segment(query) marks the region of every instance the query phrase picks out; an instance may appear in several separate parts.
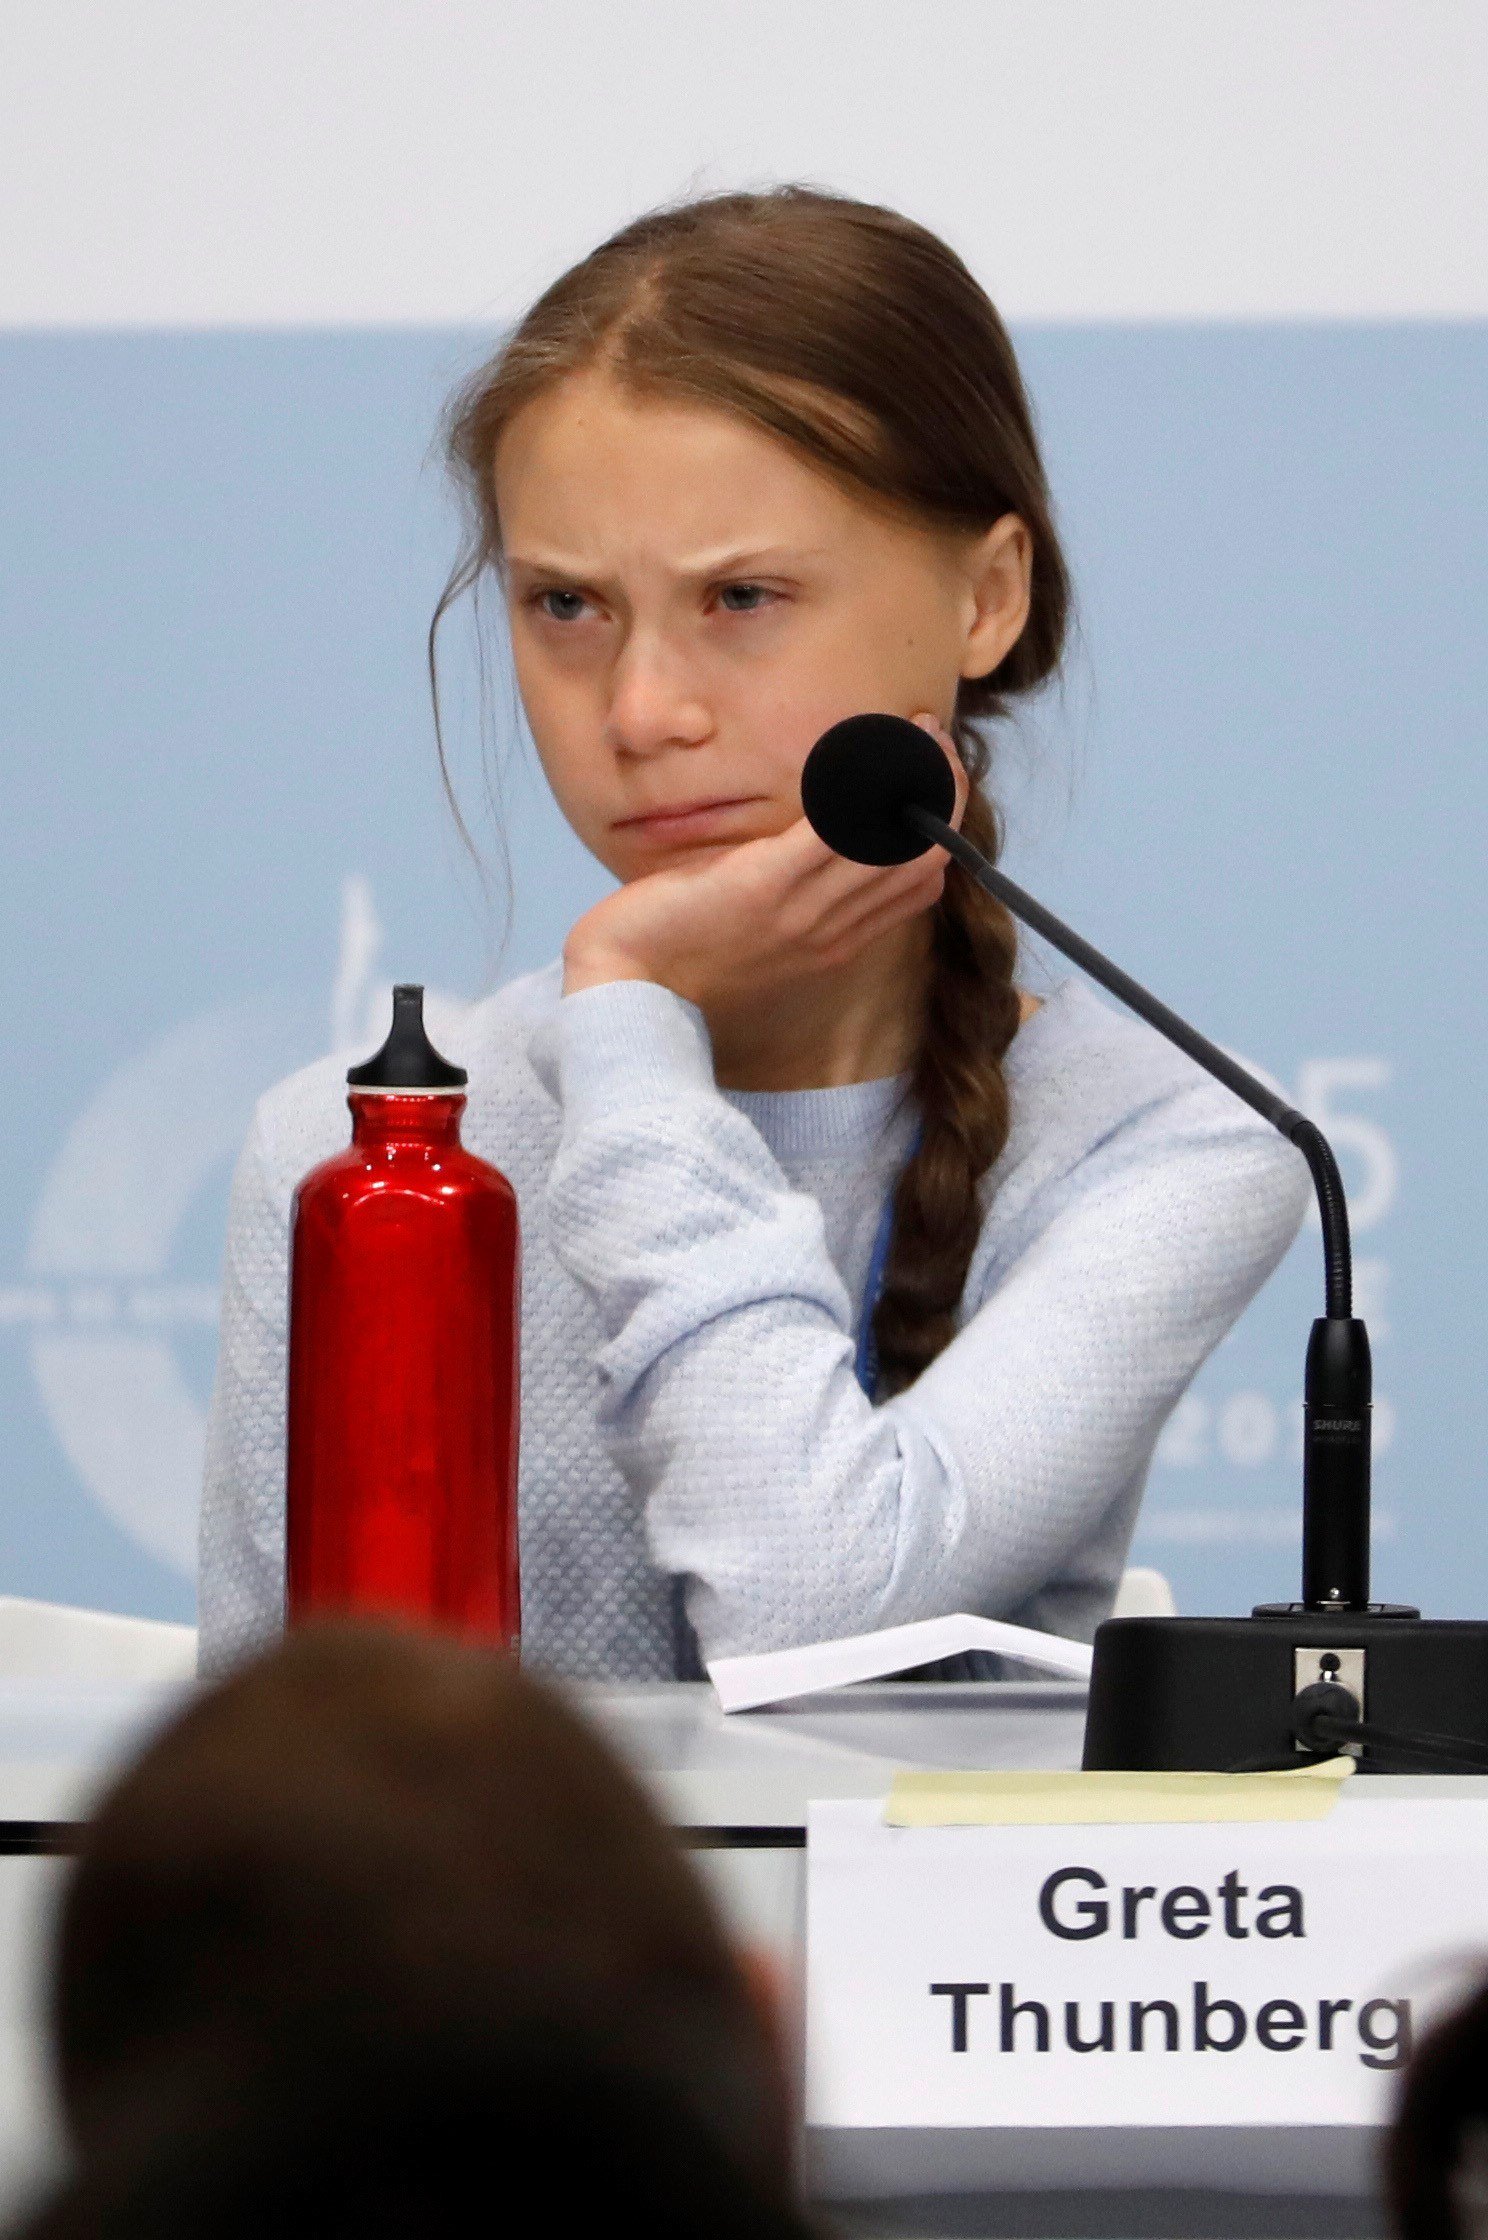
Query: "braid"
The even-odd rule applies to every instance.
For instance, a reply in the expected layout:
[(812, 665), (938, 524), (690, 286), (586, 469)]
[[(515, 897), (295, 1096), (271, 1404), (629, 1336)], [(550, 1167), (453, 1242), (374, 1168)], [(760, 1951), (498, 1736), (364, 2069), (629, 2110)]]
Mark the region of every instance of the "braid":
[[(934, 914), (932, 961), (923, 1035), (909, 1090), (922, 1121), (919, 1145), (896, 1187), (892, 1243), (874, 1324), (883, 1398), (907, 1387), (955, 1335), (957, 1309), (982, 1222), (979, 1185), (1006, 1145), (1011, 1113), (1001, 1064), (1020, 1021), (1015, 979), (1017, 931), (1006, 908), (967, 879), (952, 875)], [(979, 785), (986, 756), (984, 748), (965, 757), (974, 781), (961, 827), (970, 841), (995, 861), (1002, 843), (997, 813)]]

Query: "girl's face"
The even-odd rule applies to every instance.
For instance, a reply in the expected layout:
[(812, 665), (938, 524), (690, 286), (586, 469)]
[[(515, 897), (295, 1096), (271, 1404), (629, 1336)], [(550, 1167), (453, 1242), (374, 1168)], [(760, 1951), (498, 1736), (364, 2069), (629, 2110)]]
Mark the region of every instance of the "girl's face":
[(799, 774), (816, 737), (839, 718), (869, 710), (952, 718), (957, 679), (990, 672), (1019, 634), (1027, 616), (1030, 540), (1016, 515), (977, 535), (931, 530), (890, 518), (858, 500), (753, 424), (717, 409), (629, 395), (604, 373), (573, 376), (517, 413), (497, 446), (494, 474), (516, 676), (541, 762), (563, 813), (584, 844), (623, 883), (690, 854), (777, 834), (801, 816)]

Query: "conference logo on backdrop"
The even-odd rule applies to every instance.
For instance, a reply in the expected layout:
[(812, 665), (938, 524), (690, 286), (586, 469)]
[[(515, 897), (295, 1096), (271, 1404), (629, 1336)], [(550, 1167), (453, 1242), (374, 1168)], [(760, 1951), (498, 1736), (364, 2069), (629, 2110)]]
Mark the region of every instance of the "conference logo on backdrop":
[[(328, 1007), (269, 997), (207, 1009), (162, 1035), (108, 1077), (69, 1129), (45, 1178), (32, 1222), (24, 1281), (0, 1290), (0, 1318), (23, 1338), (45, 1416), (74, 1472), (105, 1514), (145, 1550), (187, 1577), (194, 1575), (205, 1422), (205, 1389), (218, 1319), (218, 1285), (199, 1272), (220, 1258), (222, 1178), (243, 1140), (256, 1099), (272, 1082), (326, 1051), (364, 1056), (381, 1041), (391, 1014), (391, 985), (375, 977), (381, 937), (368, 880), (352, 876), (343, 883), (338, 961)], [(458, 998), (430, 989), (426, 1009), (436, 1039), (466, 1008)], [(191, 1233), (205, 1195), (215, 1216), (205, 1239)]]

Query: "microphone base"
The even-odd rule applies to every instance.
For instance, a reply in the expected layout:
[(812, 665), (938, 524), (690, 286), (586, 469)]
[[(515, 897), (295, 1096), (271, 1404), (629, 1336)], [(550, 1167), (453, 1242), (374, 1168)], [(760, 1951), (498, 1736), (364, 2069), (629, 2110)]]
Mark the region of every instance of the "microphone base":
[[(1096, 1631), (1083, 1760), (1086, 1770), (1230, 1770), (1254, 1760), (1298, 1758), (1290, 1723), (1292, 1702), (1302, 1687), (1335, 1676), (1363, 1697), (1363, 1719), (1398, 1734), (1425, 1733), (1488, 1747), (1488, 1621), (1425, 1620), (1413, 1610), (1377, 1605), (1354, 1611), (1312, 1610), (1301, 1605), (1266, 1605), (1249, 1617), (1110, 1619)], [(1339, 1658), (1333, 1674), (1319, 1666), (1322, 1657)], [(1365, 1751), (1359, 1770), (1379, 1771)]]

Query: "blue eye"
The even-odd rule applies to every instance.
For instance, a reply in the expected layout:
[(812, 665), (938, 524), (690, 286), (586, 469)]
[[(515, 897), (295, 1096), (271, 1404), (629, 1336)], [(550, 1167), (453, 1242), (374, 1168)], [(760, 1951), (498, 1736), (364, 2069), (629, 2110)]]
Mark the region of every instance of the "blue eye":
[[(550, 619), (561, 622), (576, 619), (576, 609), (581, 609), (584, 603), (583, 595), (573, 590), (554, 588), (538, 594), (538, 603)], [(572, 606), (561, 612), (556, 611), (549, 605), (551, 601), (573, 602)]]
[[(759, 611), (759, 607), (773, 599), (777, 595), (759, 584), (733, 583), (721, 587), (720, 598), (729, 612), (746, 613)], [(750, 604), (729, 605), (731, 595), (739, 595)]]

